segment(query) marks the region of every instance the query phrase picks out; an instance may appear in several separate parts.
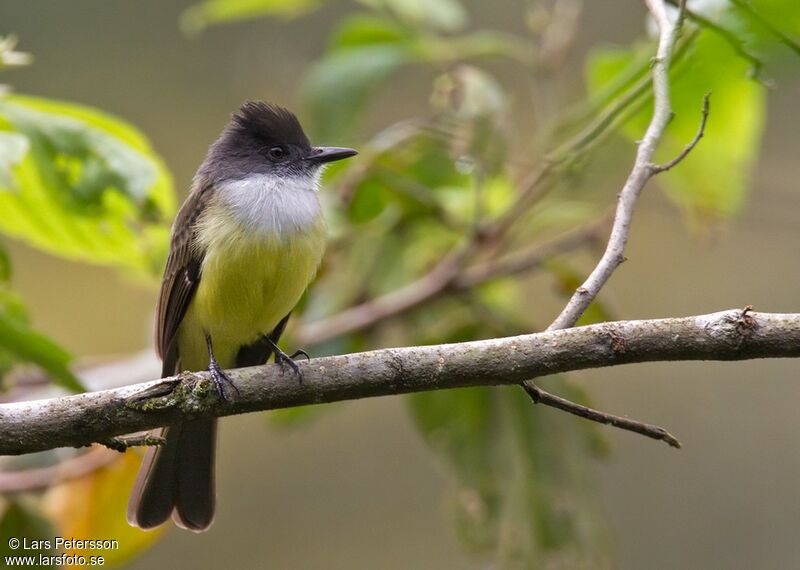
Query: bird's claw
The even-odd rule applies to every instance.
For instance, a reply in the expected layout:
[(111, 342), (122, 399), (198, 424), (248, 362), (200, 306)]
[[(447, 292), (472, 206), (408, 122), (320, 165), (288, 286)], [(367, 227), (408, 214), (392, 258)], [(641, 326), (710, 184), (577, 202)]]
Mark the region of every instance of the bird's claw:
[(224, 389), (226, 383), (228, 385), (235, 391), (238, 397), (240, 393), (239, 390), (230, 378), (214, 359), (211, 359), (208, 369), (213, 381), (217, 393), (220, 399), (225, 402), (229, 401)]
[(301, 356), (305, 357), (306, 361), (310, 361), (310, 357), (306, 351), (302, 349), (297, 349), (289, 358), (293, 360), (297, 357)]
[(284, 373), (287, 366), (292, 369), (293, 373), (297, 376), (299, 382), (303, 383), (303, 374), (300, 368), (293, 358), (299, 354), (304, 354), (308, 360), (308, 355), (302, 350), (297, 351), (291, 356), (289, 356), (282, 351), (278, 349), (275, 352), (275, 362), (280, 366), (282, 375)]

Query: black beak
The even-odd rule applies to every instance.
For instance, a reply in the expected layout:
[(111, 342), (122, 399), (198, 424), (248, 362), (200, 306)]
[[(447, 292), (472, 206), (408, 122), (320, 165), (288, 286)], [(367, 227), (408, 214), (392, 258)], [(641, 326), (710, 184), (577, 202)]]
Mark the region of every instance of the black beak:
[(336, 161), (354, 156), (358, 153), (356, 150), (350, 148), (340, 147), (314, 147), (306, 158), (306, 160), (312, 163), (321, 164)]

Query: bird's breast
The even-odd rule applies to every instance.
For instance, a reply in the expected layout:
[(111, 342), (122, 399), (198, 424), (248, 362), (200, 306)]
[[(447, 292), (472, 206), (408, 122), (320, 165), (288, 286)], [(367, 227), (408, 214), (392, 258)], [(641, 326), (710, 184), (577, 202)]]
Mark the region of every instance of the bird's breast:
[(288, 235), (306, 233), (316, 225), (322, 215), (318, 197), (319, 175), (303, 175), (288, 177), (281, 177), (273, 175), (252, 175), (241, 180), (227, 182), (220, 185), (212, 202), (213, 210), (209, 209), (210, 216), (204, 216), (206, 225), (215, 223), (210, 219), (230, 221), (248, 234), (275, 235)]
[(181, 353), (201, 351), (206, 332), (214, 341), (215, 355), (223, 366), (228, 365), (240, 347), (271, 331), (295, 306), (318, 269), (325, 247), (325, 226), (315, 189), (258, 187), (251, 184), (243, 184), (235, 188), (219, 188), (197, 223), (197, 242), (204, 252), (199, 285), (181, 328), (185, 330), (185, 341), (179, 343), (193, 345), (179, 348)]

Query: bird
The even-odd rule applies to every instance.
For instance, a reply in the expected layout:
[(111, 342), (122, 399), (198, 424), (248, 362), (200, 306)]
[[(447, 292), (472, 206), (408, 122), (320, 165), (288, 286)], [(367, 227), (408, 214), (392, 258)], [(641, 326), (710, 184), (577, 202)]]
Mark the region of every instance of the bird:
[[(208, 370), (219, 397), (227, 400), (235, 389), (224, 369), (265, 364), (272, 354), (276, 363), (302, 377), (294, 358), (304, 351), (288, 356), (277, 344), (292, 311), (318, 270), (326, 246), (326, 226), (318, 196), (322, 171), (327, 164), (358, 154), (351, 148), (312, 146), (295, 114), (283, 107), (261, 101), (247, 101), (233, 114), (195, 174), (190, 191), (172, 225), (170, 247), (156, 308), (155, 346), (162, 361), (162, 378), (184, 371)], [(156, 528), (171, 517), (178, 526), (200, 533), (213, 523), (216, 500), (214, 465), (217, 419), (203, 418), (161, 428), (162, 445), (148, 448), (131, 492), (127, 514), (129, 524), (144, 529)]]

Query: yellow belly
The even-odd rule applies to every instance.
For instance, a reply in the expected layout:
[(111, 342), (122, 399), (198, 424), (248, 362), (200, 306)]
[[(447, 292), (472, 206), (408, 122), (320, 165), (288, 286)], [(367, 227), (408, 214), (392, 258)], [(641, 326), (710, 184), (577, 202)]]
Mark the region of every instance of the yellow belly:
[(319, 222), (307, 230), (282, 236), (261, 234), (245, 235), (236, 227), (208, 242), (198, 288), (178, 331), (178, 346), (181, 368), (191, 370), (202, 370), (208, 366), (205, 334), (211, 335), (215, 357), (223, 368), (232, 367), (240, 347), (251, 343), (261, 336), (270, 333), (280, 321), (294, 308), (317, 271), (325, 247), (325, 227), (321, 217)]

